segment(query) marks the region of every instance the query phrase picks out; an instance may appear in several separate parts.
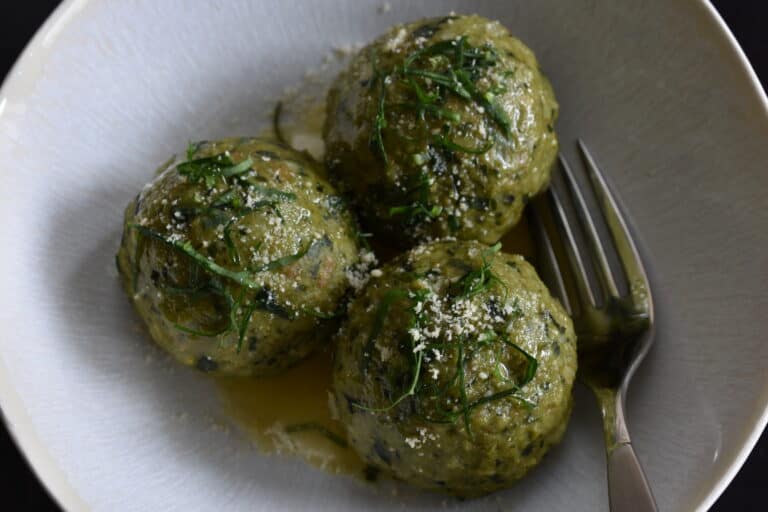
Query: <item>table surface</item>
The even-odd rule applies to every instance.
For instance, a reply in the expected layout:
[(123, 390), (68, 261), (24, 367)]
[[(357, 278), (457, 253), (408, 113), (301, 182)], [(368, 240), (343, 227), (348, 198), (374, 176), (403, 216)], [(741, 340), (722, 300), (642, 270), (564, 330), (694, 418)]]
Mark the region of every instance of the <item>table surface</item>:
[[(768, 13), (768, 3), (764, 0), (713, 0), (714, 4), (735, 35), (751, 62), (764, 87), (768, 86), (768, 39), (765, 35), (764, 22)], [(16, 504), (17, 510), (54, 511), (60, 510), (29, 468), (25, 460), (14, 444), (4, 426), (0, 424), (0, 469), (5, 481), (3, 502)], [(768, 431), (766, 431), (735, 479), (711, 510), (717, 512), (739, 511), (744, 512), (766, 510), (763, 500), (763, 489), (768, 483)], [(5, 75), (29, 39), (59, 2), (55, 0), (36, 0), (32, 2), (15, 2), (10, 6), (4, 6), (3, 26), (0, 32), (0, 77)]]

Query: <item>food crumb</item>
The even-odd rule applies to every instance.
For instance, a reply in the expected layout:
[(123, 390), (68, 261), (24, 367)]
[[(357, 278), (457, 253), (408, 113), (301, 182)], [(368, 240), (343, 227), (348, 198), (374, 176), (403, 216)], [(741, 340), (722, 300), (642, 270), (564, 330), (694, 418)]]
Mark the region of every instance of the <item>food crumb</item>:
[[(398, 48), (404, 43), (407, 36), (407, 32), (405, 28), (400, 28), (394, 38), (390, 39), (385, 42), (384, 47), (387, 51), (394, 52)], [(389, 78), (389, 75), (386, 76)]]
[(410, 447), (414, 449), (418, 447), (420, 443), (419, 439), (415, 437), (406, 437), (404, 440), (406, 444)]

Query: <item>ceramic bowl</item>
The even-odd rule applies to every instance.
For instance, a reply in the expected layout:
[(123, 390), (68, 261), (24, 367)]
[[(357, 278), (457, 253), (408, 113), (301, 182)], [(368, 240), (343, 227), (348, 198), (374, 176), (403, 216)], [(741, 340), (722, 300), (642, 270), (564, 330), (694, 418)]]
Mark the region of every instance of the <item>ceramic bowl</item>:
[(650, 265), (658, 318), (657, 341), (629, 389), (628, 419), (636, 447), (662, 510), (705, 510), (736, 473), (766, 423), (768, 398), (768, 208), (768, 119), (765, 96), (735, 40), (710, 5), (701, 1), (403, 1), (344, 0), (313, 2), (282, 0), (149, 0), (119, 1), (67, 0), (45, 23), (9, 75), (0, 94), (0, 242), (5, 249), (0, 254), (0, 405), (18, 443), (56, 499), (70, 510), (389, 510), (393, 507), (588, 511), (607, 510), (604, 455), (597, 411), (589, 392), (578, 388), (572, 423), (564, 441), (531, 475), (509, 490), (484, 499), (461, 502), (430, 494), (382, 492), (349, 478), (323, 473), (295, 459), (263, 456), (236, 430), (216, 426), (226, 421), (214, 384), (201, 375), (168, 362), (144, 337), (119, 286), (113, 264), (124, 204), (150, 179), (153, 168), (194, 140), (259, 132), (276, 98), (337, 47), (370, 40), (393, 23), (453, 12), (476, 12), (501, 21), (535, 51), (562, 104), (557, 129), (565, 155), (576, 161), (574, 139), (584, 137), (623, 199)]

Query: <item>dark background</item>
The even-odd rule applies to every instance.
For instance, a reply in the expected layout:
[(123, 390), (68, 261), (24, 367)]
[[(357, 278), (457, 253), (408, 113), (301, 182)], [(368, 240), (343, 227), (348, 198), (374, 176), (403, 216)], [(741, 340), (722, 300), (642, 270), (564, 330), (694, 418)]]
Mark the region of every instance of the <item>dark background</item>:
[[(768, 37), (765, 26), (768, 4), (767, 0), (714, 0), (714, 4), (733, 32), (750, 60), (764, 87), (768, 82)], [(0, 472), (3, 476), (3, 504), (15, 503), (14, 510), (51, 511), (59, 510), (31, 471), (5, 429), (0, 424)], [(4, 77), (30, 38), (59, 2), (54, 0), (28, 0), (3, 6), (2, 23), (0, 27), (0, 76)], [(711, 510), (717, 512), (744, 511), (767, 511), (763, 489), (768, 485), (768, 432), (764, 432), (758, 444), (733, 482)]]

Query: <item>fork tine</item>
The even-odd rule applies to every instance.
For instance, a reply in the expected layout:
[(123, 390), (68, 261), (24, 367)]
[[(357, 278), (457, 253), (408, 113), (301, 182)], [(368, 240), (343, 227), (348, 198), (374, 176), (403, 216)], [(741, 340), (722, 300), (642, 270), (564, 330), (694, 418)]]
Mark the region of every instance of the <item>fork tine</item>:
[(583, 141), (578, 138), (578, 145), (586, 165), (592, 186), (604, 216), (617, 250), (618, 256), (627, 278), (631, 293), (631, 297), (635, 307), (647, 313), (652, 314), (650, 290), (648, 279), (636, 246), (629, 232), (627, 225), (614, 197), (606, 183), (605, 179)]
[(549, 289), (560, 301), (571, 317), (573, 313), (567, 294), (564, 283), (551, 241), (543, 222), (542, 217), (539, 211), (540, 206), (537, 200), (532, 205), (533, 208), (529, 208), (528, 213), (532, 227), (537, 251), (538, 261), (542, 279), (546, 284)]
[(619, 294), (603, 247), (598, 236), (596, 228), (585, 202), (584, 198), (577, 184), (571, 169), (564, 157), (560, 155), (559, 160), (564, 172), (565, 182), (575, 203), (575, 212), (585, 232), (588, 243), (591, 249), (591, 253), (596, 269), (596, 273), (602, 287), (606, 299), (618, 299)]
[(573, 232), (570, 226), (561, 200), (554, 187), (550, 186), (548, 191), (553, 208), (555, 221), (562, 235), (562, 241), (568, 259), (570, 263), (577, 294), (581, 303), (580, 308), (583, 313), (584, 308), (589, 307), (595, 308), (596, 304), (591, 289), (587, 280), (587, 275), (575, 239)]

